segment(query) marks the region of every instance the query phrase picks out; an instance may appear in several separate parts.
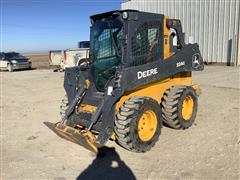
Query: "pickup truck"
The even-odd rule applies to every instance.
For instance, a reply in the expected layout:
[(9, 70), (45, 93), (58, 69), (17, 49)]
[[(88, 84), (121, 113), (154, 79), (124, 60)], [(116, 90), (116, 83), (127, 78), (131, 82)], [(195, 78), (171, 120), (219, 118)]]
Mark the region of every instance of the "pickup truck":
[(27, 58), (19, 53), (13, 52), (0, 52), (0, 70), (9, 70), (7, 71), (11, 72), (17, 69), (31, 69), (32, 62)]
[(65, 68), (70, 67), (77, 66), (81, 64), (83, 62), (88, 61), (89, 57), (89, 43), (85, 43), (87, 42), (85, 40), (83, 45), (83, 43), (79, 45), (80, 48), (71, 49), (63, 50), (57, 50), (49, 51), (49, 61), (50, 65), (58, 65), (60, 70), (65, 70)]
[(51, 50), (53, 51), (49, 51), (49, 65), (51, 66), (55, 65), (56, 66), (60, 66), (61, 62), (63, 61), (63, 57), (64, 51), (62, 50)]

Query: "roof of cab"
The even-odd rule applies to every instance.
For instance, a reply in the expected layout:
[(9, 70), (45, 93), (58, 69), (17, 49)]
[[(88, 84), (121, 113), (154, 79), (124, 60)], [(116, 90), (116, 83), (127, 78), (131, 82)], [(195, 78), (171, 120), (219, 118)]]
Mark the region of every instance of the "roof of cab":
[(107, 17), (115, 13), (130, 12), (140, 12), (137, 10), (127, 9), (125, 10), (115, 10), (111, 11), (98, 14), (97, 14), (90, 16), (90, 20), (91, 19), (95, 21), (96, 19), (100, 19), (106, 17)]

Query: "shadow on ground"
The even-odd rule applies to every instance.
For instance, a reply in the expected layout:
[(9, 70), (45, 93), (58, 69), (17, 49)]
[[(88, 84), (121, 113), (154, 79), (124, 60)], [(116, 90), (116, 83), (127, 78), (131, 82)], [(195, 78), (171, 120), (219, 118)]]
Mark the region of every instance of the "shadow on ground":
[(112, 148), (107, 147), (103, 147), (99, 149), (99, 152), (96, 158), (96, 159), (93, 160), (92, 164), (87, 167), (77, 178), (77, 180), (98, 179), (115, 179), (113, 180), (119, 179), (134, 180), (136, 179), (133, 173), (129, 167), (120, 159), (120, 157), (116, 151), (115, 148), (111, 147)]

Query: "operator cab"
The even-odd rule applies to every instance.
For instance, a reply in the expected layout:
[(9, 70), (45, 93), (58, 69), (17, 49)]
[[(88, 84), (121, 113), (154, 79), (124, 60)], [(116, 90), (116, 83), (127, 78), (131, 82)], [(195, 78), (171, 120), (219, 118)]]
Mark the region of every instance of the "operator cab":
[(125, 10), (121, 11), (113, 11), (97, 15), (91, 16), (91, 23), (92, 23), (90, 35), (91, 40), (90, 43), (90, 49), (91, 69), (94, 83), (97, 90), (104, 93), (108, 83), (114, 76), (118, 67), (122, 66), (126, 67), (137, 66), (158, 60), (163, 59), (163, 47), (164, 15), (151, 13), (141, 12), (134, 10)]

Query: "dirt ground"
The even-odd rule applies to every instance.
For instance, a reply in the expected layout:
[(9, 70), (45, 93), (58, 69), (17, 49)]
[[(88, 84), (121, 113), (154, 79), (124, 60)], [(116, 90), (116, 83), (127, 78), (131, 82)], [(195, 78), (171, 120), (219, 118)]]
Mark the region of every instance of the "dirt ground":
[(1, 164), (0, 179), (6, 180), (11, 179), (52, 179), (56, 180), (81, 179), (148, 179), (240, 179), (239, 160), (239, 151), (240, 141), (239, 137), (240, 105), (240, 68), (219, 66), (207, 66), (204, 72), (198, 72), (194, 73), (194, 81), (199, 82), (202, 86), (202, 94), (199, 99), (199, 109), (195, 125), (187, 130), (176, 130), (165, 127), (164, 126), (159, 140), (151, 151), (143, 154), (133, 153), (125, 150), (113, 142), (108, 142), (104, 150), (104, 155), (97, 157), (83, 148), (72, 143), (61, 139), (51, 132), (43, 123), (45, 121), (55, 122), (59, 120), (59, 107), (60, 101), (64, 93), (63, 86), (63, 73), (55, 73), (50, 70), (17, 71), (12, 73), (6, 72), (0, 72), (1, 80), (1, 104), (0, 108), (1, 112), (1, 135), (0, 139), (1, 143), (1, 149), (0, 160)]
[(49, 66), (49, 55), (47, 54), (26, 54), (25, 56), (29, 58), (32, 62), (32, 68), (35, 69), (52, 69), (56, 67), (52, 66)]

